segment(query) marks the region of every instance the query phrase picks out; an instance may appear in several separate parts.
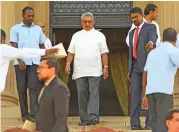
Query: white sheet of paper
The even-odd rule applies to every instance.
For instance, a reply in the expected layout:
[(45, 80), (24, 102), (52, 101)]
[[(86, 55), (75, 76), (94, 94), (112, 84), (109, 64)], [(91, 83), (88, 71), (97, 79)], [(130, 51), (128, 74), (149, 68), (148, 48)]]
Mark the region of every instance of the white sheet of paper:
[(34, 131), (36, 128), (36, 124), (37, 123), (33, 122), (27, 120), (23, 123), (25, 124), (23, 125), (22, 129), (25, 129), (29, 131)]
[(50, 57), (61, 58), (59, 59), (66, 57), (67, 55), (67, 54), (62, 43), (60, 43), (56, 45), (51, 48), (59, 48), (59, 52), (55, 54), (51, 55), (49, 55)]

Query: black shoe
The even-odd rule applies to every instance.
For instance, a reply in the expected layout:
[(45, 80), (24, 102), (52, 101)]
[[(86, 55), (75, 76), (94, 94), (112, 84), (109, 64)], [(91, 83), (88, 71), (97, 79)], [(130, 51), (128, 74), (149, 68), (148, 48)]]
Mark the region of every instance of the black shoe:
[(26, 122), (24, 121), (28, 120), (29, 120), (29, 119), (27, 115), (22, 117), (22, 121)]
[(143, 128), (141, 126), (137, 125), (133, 126), (132, 125), (131, 130), (143, 130)]
[(36, 122), (36, 120), (35, 116), (30, 116), (29, 115), (28, 120), (32, 122)]
[(153, 129), (149, 126), (145, 126), (145, 128), (143, 129), (147, 130), (151, 130)]
[(84, 122), (81, 122), (77, 125), (83, 126), (87, 125), (91, 125), (91, 122), (87, 121), (82, 121)]
[(99, 124), (99, 120), (92, 120), (91, 123), (92, 125), (96, 125)]

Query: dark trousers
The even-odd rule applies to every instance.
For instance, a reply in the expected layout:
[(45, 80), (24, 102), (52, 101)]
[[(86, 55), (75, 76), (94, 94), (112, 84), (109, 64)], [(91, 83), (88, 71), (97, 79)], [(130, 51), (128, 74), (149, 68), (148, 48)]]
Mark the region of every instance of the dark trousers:
[[(131, 90), (129, 91), (131, 91), (130, 95), (131, 93), (130, 109), (130, 115), (131, 123), (131, 127), (138, 125), (138, 126), (141, 125), (140, 122), (140, 114), (142, 98), (142, 74), (143, 74), (140, 70), (139, 66), (137, 62), (137, 60), (133, 60), (133, 63), (131, 75)], [(147, 112), (145, 125), (150, 127), (149, 120), (148, 112)]]
[(165, 115), (167, 114), (168, 110), (173, 108), (173, 96), (171, 95), (166, 94), (162, 93), (152, 93), (147, 95), (149, 106), (150, 123), (151, 123), (152, 132), (167, 132), (167, 129), (165, 123)]
[(85, 121), (98, 120), (99, 118), (99, 88), (101, 77), (83, 77), (76, 79), (76, 80), (78, 95), (78, 99), (79, 111), (80, 119), (82, 122)]
[(26, 65), (26, 69), (21, 71), (18, 65), (15, 65), (16, 78), (18, 94), (19, 98), (20, 105), (21, 111), (21, 116), (23, 117), (29, 115), (28, 109), (27, 96), (27, 88), (29, 88), (30, 102), (30, 115), (35, 116), (36, 111), (35, 110), (36, 103), (37, 97), (37, 90), (39, 90), (42, 85), (40, 81), (38, 80), (37, 75), (37, 69), (38, 65)]

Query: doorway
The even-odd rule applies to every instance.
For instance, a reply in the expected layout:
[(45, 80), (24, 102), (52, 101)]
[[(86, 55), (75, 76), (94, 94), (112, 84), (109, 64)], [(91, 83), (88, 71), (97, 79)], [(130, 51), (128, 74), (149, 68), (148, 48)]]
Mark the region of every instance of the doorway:
[[(112, 63), (109, 63), (109, 78), (106, 80), (102, 80), (100, 86), (100, 116), (124, 116), (124, 112), (121, 106), (121, 102), (119, 100), (118, 96), (119, 96), (116, 91), (116, 87), (113, 75), (110, 67), (111, 67)], [(111, 61), (110, 58), (111, 55), (117, 53), (123, 53), (127, 54), (128, 50), (128, 48), (125, 42), (125, 40), (127, 33), (129, 29), (125, 28), (109, 29), (102, 28), (97, 30), (101, 31), (105, 36), (110, 53), (109, 54), (109, 62)], [(68, 49), (71, 39), (72, 35), (78, 31), (82, 29), (78, 28), (57, 28), (52, 30), (55, 36), (55, 40), (56, 44), (62, 42), (66, 50)], [(78, 116), (78, 99), (76, 85), (74, 80), (72, 80), (72, 75), (73, 71), (72, 70), (70, 75), (68, 79), (67, 84), (70, 90), (71, 95), (70, 99), (69, 116)], [(73, 69), (73, 65), (71, 65), (71, 69)], [(126, 62), (128, 61), (123, 61)]]

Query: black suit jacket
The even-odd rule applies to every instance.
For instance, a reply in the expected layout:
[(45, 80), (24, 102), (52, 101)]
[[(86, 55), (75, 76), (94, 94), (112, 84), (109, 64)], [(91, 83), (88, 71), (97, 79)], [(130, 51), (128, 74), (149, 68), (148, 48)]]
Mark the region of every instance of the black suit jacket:
[[(157, 35), (156, 26), (152, 24), (148, 24), (144, 22), (144, 23), (140, 30), (138, 38), (137, 51), (137, 59), (140, 69), (140, 70), (142, 73), (146, 62), (147, 56), (149, 52), (149, 51), (146, 50), (146, 45), (149, 41), (153, 42), (154, 45), (156, 45), (156, 42), (158, 37)], [(130, 31), (129, 36), (129, 57), (128, 68), (128, 72), (131, 73), (132, 69), (133, 53), (133, 38), (135, 30), (135, 27), (134, 29)]]
[(45, 89), (40, 99), (39, 103), (37, 107), (36, 120), (36, 129), (43, 132), (68, 132), (67, 120), (68, 114), (69, 104), (69, 100), (70, 94), (69, 90), (65, 84), (57, 77), (55, 77)]

